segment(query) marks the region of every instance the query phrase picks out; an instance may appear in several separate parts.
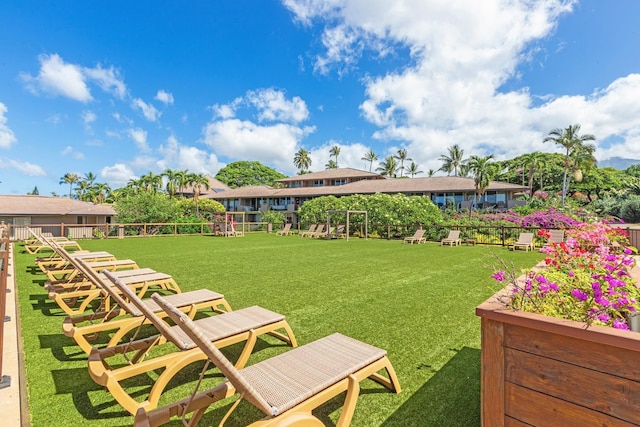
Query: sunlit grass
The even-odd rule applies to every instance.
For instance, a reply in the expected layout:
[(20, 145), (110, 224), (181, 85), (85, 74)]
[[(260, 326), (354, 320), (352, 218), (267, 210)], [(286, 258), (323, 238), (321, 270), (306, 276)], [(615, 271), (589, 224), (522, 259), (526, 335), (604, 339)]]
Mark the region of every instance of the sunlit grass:
[[(337, 331), (386, 349), (399, 377), (403, 391), (396, 395), (370, 381), (364, 381), (352, 426), (467, 426), (480, 425), (480, 323), (474, 312), (475, 307), (498, 288), (490, 277), (493, 252), (521, 267), (531, 266), (543, 257), (537, 252), (513, 252), (501, 247), (475, 246), (441, 247), (437, 244), (405, 245), (398, 241), (374, 240), (327, 241), (259, 234), (242, 238), (200, 237), (171, 237), (81, 241), (84, 249), (109, 251), (118, 257), (135, 259), (140, 266), (172, 274), (184, 292), (205, 287), (223, 293), (234, 309), (259, 305), (286, 315), (301, 345)], [(133, 419), (100, 387), (91, 380), (87, 371), (86, 356), (61, 332), (62, 312), (48, 299), (42, 285), (45, 276), (32, 270), (34, 257), (16, 248), (16, 266), (32, 422), (33, 426), (132, 425)], [(163, 396), (163, 404), (190, 394), (200, 369), (200, 365), (187, 369)], [(289, 349), (270, 337), (260, 341), (249, 363), (259, 361)], [(226, 425), (239, 427), (260, 416), (249, 404), (242, 403)], [(326, 423), (334, 423), (339, 416), (340, 400), (333, 400), (316, 413)], [(212, 408), (200, 425), (217, 424), (231, 403), (227, 400)], [(221, 380), (213, 369), (206, 380), (208, 387)], [(235, 347), (225, 351), (232, 355), (240, 350)], [(145, 388), (144, 384), (131, 384), (136, 388)]]

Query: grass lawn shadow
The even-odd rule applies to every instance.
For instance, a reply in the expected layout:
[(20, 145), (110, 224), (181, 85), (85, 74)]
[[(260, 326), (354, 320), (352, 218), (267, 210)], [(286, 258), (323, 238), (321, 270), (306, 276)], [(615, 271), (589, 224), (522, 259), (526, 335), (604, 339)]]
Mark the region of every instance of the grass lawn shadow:
[[(480, 426), (480, 363), (481, 351), (474, 348), (464, 347), (419, 389), (382, 424), (383, 427), (401, 426), (406, 427), (412, 426), (426, 427), (430, 426), (467, 427), (474, 425)], [(476, 420), (476, 424), (469, 424), (470, 419)]]

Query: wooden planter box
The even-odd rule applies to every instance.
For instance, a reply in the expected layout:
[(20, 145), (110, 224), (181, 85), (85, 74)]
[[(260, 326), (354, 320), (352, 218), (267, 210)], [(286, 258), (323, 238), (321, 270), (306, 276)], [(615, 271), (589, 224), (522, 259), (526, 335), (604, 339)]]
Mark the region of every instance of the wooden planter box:
[(628, 332), (600, 326), (587, 326), (583, 323), (558, 319), (530, 313), (508, 310), (497, 299), (497, 294), (476, 308), (476, 313), (482, 320), (481, 393), (482, 425), (486, 427), (495, 426), (589, 425), (624, 426), (640, 424), (640, 333)]

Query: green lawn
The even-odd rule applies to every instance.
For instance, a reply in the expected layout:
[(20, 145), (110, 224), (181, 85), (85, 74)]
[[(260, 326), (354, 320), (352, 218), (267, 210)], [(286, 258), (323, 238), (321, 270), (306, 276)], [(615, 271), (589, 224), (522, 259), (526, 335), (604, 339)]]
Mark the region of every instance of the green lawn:
[[(469, 426), (480, 425), (480, 323), (473, 309), (497, 289), (499, 285), (490, 277), (493, 252), (520, 267), (532, 266), (543, 257), (539, 252), (513, 252), (501, 247), (474, 246), (442, 247), (436, 244), (406, 245), (398, 241), (352, 239), (329, 241), (258, 234), (239, 238), (203, 237), (168, 237), (81, 241), (84, 249), (109, 251), (118, 257), (135, 259), (140, 266), (172, 274), (184, 292), (205, 287), (223, 293), (234, 309), (259, 305), (286, 315), (299, 343), (303, 344), (337, 331), (386, 349), (398, 375), (403, 390), (398, 396), (371, 381), (364, 381), (352, 426)], [(61, 332), (62, 312), (48, 299), (42, 286), (45, 276), (32, 268), (34, 256), (25, 254), (17, 245), (16, 266), (32, 426), (109, 426), (132, 425), (133, 419), (102, 388), (95, 385), (88, 375), (85, 355)], [(167, 403), (190, 394), (201, 364), (185, 371), (165, 394), (163, 402)], [(278, 341), (269, 337), (259, 341), (249, 364), (288, 350)], [(261, 415), (244, 401), (228, 422), (227, 426), (241, 426)], [(316, 415), (330, 426), (338, 419), (341, 402), (338, 398), (322, 407)], [(231, 400), (220, 403), (209, 411), (201, 425), (216, 425), (231, 404)], [(221, 379), (213, 369), (205, 380), (209, 387)], [(232, 356), (240, 350), (237, 346), (225, 351)]]

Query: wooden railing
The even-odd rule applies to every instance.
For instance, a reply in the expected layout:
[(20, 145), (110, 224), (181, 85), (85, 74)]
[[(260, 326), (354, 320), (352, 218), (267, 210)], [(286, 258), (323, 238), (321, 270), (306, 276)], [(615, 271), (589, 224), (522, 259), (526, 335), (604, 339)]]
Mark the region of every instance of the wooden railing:
[(7, 320), (6, 315), (7, 287), (7, 281), (9, 265), (10, 241), (8, 233), (3, 237), (4, 229), (0, 229), (0, 323), (0, 389), (10, 386), (10, 377), (3, 374), (4, 333), (4, 326)]

